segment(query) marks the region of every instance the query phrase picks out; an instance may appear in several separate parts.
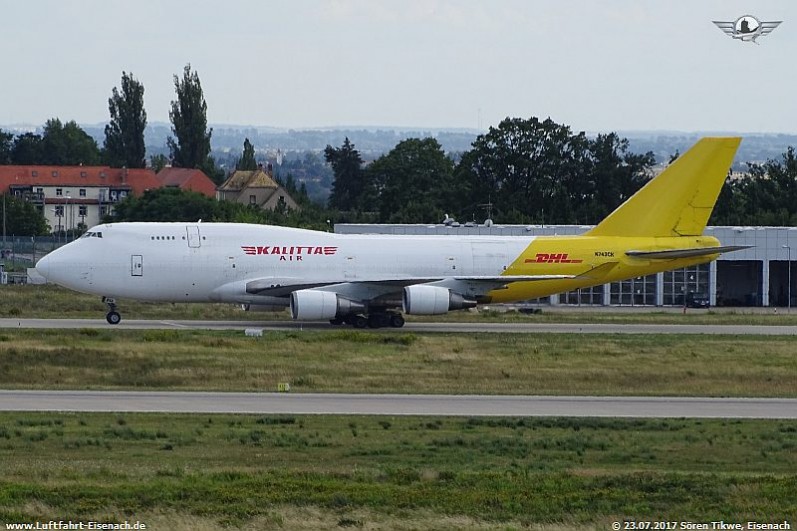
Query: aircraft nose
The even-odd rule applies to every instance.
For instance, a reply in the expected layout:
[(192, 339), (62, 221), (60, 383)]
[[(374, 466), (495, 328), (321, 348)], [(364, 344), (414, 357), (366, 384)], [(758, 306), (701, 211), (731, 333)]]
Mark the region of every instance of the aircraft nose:
[(46, 255), (38, 260), (35, 267), (36, 271), (45, 278), (49, 278), (51, 266), (52, 259), (50, 255)]

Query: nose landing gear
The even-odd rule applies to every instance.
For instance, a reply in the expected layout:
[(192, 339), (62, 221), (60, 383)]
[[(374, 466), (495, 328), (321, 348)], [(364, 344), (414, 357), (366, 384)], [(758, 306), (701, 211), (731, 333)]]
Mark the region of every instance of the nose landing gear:
[(121, 320), (121, 315), (116, 311), (117, 307), (115, 301), (115, 299), (107, 297), (103, 297), (102, 300), (107, 306), (109, 311), (106, 315), (106, 319), (109, 324), (114, 325), (118, 324)]

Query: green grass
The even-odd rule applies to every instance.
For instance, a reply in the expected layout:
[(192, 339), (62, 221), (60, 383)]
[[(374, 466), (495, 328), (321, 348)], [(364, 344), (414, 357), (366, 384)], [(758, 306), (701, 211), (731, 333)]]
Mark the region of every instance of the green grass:
[(0, 330), (0, 387), (22, 389), (142, 389), (275, 391), (280, 382), (289, 382), (294, 392), (362, 392), (575, 395), (675, 395), (793, 397), (797, 395), (797, 342), (787, 336), (655, 335), (482, 334), (420, 334), (395, 331), (385, 333), (347, 329), (266, 332), (262, 338), (250, 338), (237, 331), (164, 330), (136, 331), (109, 328), (74, 330)]
[(208, 415), (0, 413), (0, 522), (96, 519), (171, 518), (170, 528), (220, 525), (299, 528), (302, 514), (316, 517), (319, 528), (345, 523), (394, 529), (413, 521), (411, 528), (490, 527), (506, 529), (542, 523), (567, 527), (603, 527), (622, 518), (707, 521), (796, 520), (797, 423), (790, 421), (745, 421), (471, 418)]
[[(551, 308), (543, 308), (542, 313), (532, 315), (522, 314), (516, 311), (499, 311), (488, 309), (477, 312), (459, 311), (440, 316), (408, 316), (409, 321), (470, 322), (585, 323), (634, 324), (698, 324), (797, 325), (797, 309), (791, 314), (784, 313), (783, 308), (778, 313), (773, 309), (716, 308), (708, 311), (691, 309), (684, 313), (678, 308), (636, 308), (631, 311), (627, 308), (612, 310), (559, 306)], [(77, 293), (54, 285), (0, 286), (0, 296), (4, 302), (0, 306), (0, 318), (85, 318), (102, 319), (107, 310), (99, 297)], [(243, 312), (238, 305), (224, 304), (153, 303), (130, 300), (118, 300), (119, 309), (125, 319), (155, 319), (242, 320), (263, 321), (286, 320), (290, 318), (288, 312)]]

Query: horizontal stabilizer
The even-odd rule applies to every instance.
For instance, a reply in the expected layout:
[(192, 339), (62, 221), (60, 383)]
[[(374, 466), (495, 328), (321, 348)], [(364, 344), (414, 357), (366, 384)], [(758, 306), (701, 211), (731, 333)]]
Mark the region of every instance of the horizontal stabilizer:
[(575, 277), (580, 280), (583, 279), (599, 279), (603, 277), (611, 271), (619, 262), (607, 262), (585, 272)]
[(743, 245), (739, 246), (723, 246), (696, 248), (653, 251), (629, 250), (625, 254), (634, 258), (657, 259), (672, 259), (705, 256), (730, 252), (741, 250), (753, 247), (748, 245)]

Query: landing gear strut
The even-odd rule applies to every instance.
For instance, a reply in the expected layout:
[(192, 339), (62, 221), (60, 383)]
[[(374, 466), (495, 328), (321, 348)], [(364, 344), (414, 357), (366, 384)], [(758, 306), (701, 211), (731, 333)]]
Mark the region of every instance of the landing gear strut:
[(121, 316), (116, 310), (117, 308), (115, 303), (115, 299), (107, 297), (103, 297), (102, 301), (105, 303), (109, 310), (106, 315), (106, 319), (109, 324), (114, 325), (118, 324), (121, 320)]
[(356, 328), (364, 328), (368, 327), (373, 329), (385, 327), (402, 328), (406, 322), (400, 313), (388, 312), (374, 312), (366, 316), (358, 314), (347, 315), (341, 318), (335, 318), (329, 322), (334, 325), (348, 324)]

